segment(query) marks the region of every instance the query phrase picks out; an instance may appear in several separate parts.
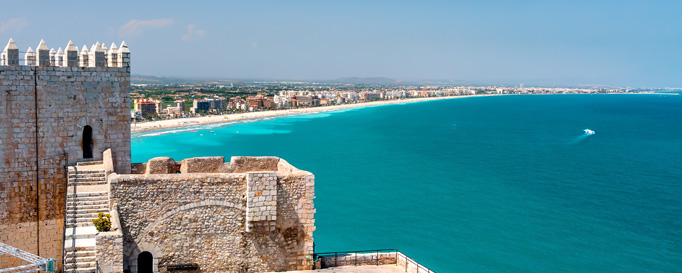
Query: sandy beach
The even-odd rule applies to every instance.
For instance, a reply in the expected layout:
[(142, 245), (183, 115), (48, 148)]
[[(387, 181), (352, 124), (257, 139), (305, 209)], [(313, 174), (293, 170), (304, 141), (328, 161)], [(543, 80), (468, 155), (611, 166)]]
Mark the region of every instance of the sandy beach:
[[(447, 97), (413, 98), (398, 100), (377, 101), (371, 102), (318, 107), (278, 110), (220, 115), (213, 115), (200, 117), (184, 118), (142, 122), (135, 122), (131, 123), (131, 132), (141, 132), (200, 125), (212, 123), (216, 123), (255, 119), (278, 116), (322, 112), (353, 108), (402, 103), (461, 98), (472, 96), (451, 96)], [(488, 95), (474, 95), (477, 96), (490, 96)]]

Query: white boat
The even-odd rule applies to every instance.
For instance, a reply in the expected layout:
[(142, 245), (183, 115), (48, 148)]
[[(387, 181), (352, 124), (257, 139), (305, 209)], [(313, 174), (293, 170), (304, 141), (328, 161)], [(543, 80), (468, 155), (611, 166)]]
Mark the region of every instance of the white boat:
[(590, 135), (596, 134), (595, 133), (594, 131), (589, 129), (586, 129), (584, 130), (585, 134)]

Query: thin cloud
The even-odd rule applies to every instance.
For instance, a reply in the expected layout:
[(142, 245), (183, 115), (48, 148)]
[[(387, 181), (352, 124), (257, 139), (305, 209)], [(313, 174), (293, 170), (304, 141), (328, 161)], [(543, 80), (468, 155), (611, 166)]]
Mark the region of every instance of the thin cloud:
[(4, 22), (0, 22), (0, 32), (4, 33), (8, 31), (19, 32), (24, 28), (29, 25), (29, 22), (24, 18), (12, 18)]
[(190, 41), (203, 36), (207, 32), (203, 29), (197, 29), (197, 25), (195, 24), (191, 24), (187, 26), (187, 32), (186, 34), (182, 36), (182, 40), (186, 41)]
[(119, 32), (119, 36), (122, 37), (139, 36), (144, 32), (148, 30), (156, 29), (168, 26), (174, 22), (174, 18), (169, 18), (165, 19), (161, 19), (141, 20), (133, 19), (124, 25), (120, 27)]

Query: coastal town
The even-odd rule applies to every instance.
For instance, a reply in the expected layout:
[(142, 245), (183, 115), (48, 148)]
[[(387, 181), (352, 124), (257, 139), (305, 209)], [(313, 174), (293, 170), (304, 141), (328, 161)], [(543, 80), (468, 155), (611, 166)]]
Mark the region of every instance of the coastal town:
[(597, 94), (650, 93), (672, 91), (663, 89), (593, 88), (543, 87), (526, 87), (522, 84), (515, 86), (458, 86), (443, 84), (409, 84), (378, 82), (325, 82), (321, 83), (311, 82), (295, 82), (201, 81), (197, 80), (169, 81), (165, 82), (157, 80), (153, 81), (146, 77), (137, 76), (132, 78), (131, 107), (131, 120), (138, 122), (232, 114), (241, 114), (279, 110), (297, 110), (333, 106), (348, 106), (371, 102), (379, 103), (412, 99), (455, 97), (480, 95), (527, 94)]

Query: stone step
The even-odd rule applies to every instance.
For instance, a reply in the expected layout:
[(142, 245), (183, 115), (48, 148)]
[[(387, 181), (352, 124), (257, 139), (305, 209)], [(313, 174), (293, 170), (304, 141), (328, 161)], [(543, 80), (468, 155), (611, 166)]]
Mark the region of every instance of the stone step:
[(66, 213), (68, 217), (69, 216), (84, 214), (94, 213), (96, 214), (100, 212), (108, 213), (108, 209), (106, 208), (109, 206), (101, 206), (103, 207), (83, 208), (79, 208), (81, 207), (71, 209), (67, 209)]
[(70, 246), (66, 246), (66, 243), (65, 246), (64, 251), (67, 258), (78, 257), (82, 257), (92, 255), (94, 256), (96, 253), (96, 247), (94, 246), (76, 246), (75, 248)]
[[(96, 262), (96, 255), (95, 251), (92, 251), (91, 255), (89, 251), (88, 252), (88, 253), (89, 254), (78, 257), (66, 258), (65, 260), (66, 264), (72, 263), (85, 262)], [(84, 251), (78, 251), (80, 252), (75, 252), (77, 253), (81, 253)]]
[(70, 240), (72, 244), (73, 243), (72, 239), (76, 239), (78, 243), (79, 242), (84, 242), (77, 239), (93, 239), (96, 237), (97, 231), (95, 227), (93, 226), (89, 226), (87, 227), (69, 228), (65, 229), (65, 238), (67, 241), (64, 245), (68, 245)]
[[(97, 191), (93, 192), (80, 192), (76, 193), (75, 196), (80, 197), (86, 197), (103, 196), (107, 197), (107, 192), (105, 191)], [(74, 196), (74, 194), (72, 193), (68, 193), (68, 195), (69, 197)]]
[(103, 161), (99, 160), (101, 161), (89, 161), (77, 162), (76, 166), (83, 166), (98, 165), (102, 165), (103, 163)]
[(65, 270), (67, 270), (77, 268), (94, 268), (96, 263), (97, 262), (78, 262), (76, 263), (68, 263), (64, 265)]
[(65, 236), (65, 240), (82, 239), (91, 239), (96, 237), (96, 234), (73, 234)]
[(96, 218), (97, 217), (84, 217), (82, 218), (70, 218), (66, 220), (67, 225), (68, 224), (81, 223), (88, 223), (92, 224), (92, 220)]
[(92, 207), (101, 206), (108, 206), (108, 200), (102, 200), (90, 201), (82, 200), (78, 200), (76, 201), (68, 201), (66, 205), (68, 210), (69, 209), (77, 209), (84, 208), (82, 209), (89, 208), (85, 206), (94, 206)]
[(95, 273), (96, 271), (95, 267), (93, 266), (94, 267), (85, 268), (67, 269), (62, 272), (66, 273)]
[(103, 206), (108, 208), (108, 200), (87, 201), (80, 200), (75, 202), (70, 201), (65, 205), (67, 205), (66, 209), (80, 209), (93, 208), (97, 208), (101, 206)]
[(84, 209), (82, 210), (96, 209), (98, 210), (103, 209), (108, 210), (108, 202), (100, 202), (96, 203), (90, 202), (90, 204), (81, 203), (77, 203), (74, 205), (72, 201), (71, 204), (67, 203), (67, 208), (66, 206), (67, 211), (70, 210), (77, 210)]
[(76, 199), (76, 201), (91, 201), (106, 200), (110, 199), (106, 192), (102, 195), (89, 195), (91, 196), (85, 195), (77, 195), (69, 194), (66, 196), (67, 200), (67, 202)]
[(107, 196), (81, 196), (74, 198), (72, 197), (74, 196), (68, 196), (66, 202), (72, 203), (87, 202), (92, 202), (109, 201), (109, 197)]
[(72, 176), (68, 177), (68, 181), (69, 183), (78, 182), (84, 182), (98, 180), (103, 180), (107, 177), (105, 176), (83, 176), (80, 175), (76, 176)]
[(88, 201), (100, 201), (105, 200), (103, 201), (108, 201), (108, 197), (107, 195), (97, 196), (74, 196), (69, 194), (68, 196), (67, 194), (67, 202), (71, 202)]
[(101, 212), (105, 213), (109, 213), (109, 208), (107, 204), (101, 204), (103, 205), (93, 206), (89, 208), (73, 207), (68, 207), (65, 216), (68, 217), (74, 217), (77, 215), (93, 213), (97, 214), (97, 213)]
[(65, 249), (70, 250), (68, 251), (73, 251), (75, 245), (76, 252), (83, 251), (95, 251), (96, 243), (96, 239), (94, 238), (85, 238), (83, 239), (74, 239), (66, 240), (64, 244)]
[(87, 180), (85, 181), (69, 181), (67, 185), (68, 186), (70, 187), (75, 186), (94, 185), (106, 185), (108, 181), (104, 180)]
[(99, 172), (87, 172), (89, 173), (75, 172), (69, 173), (68, 177), (69, 179), (78, 178), (95, 178), (104, 177), (106, 176), (105, 172), (101, 172), (97, 171)]
[(68, 172), (70, 173), (68, 174), (86, 174), (101, 173), (105, 173), (105, 170), (101, 169), (74, 169), (70, 168)]
[(68, 177), (69, 179), (82, 178), (99, 178), (106, 177), (106, 173), (103, 171), (99, 171), (95, 172), (90, 172), (86, 173), (78, 172), (69, 173)]
[(107, 185), (107, 182), (105, 181), (101, 181), (103, 182), (84, 182), (70, 183), (69, 182), (68, 187), (74, 187), (93, 186), (103, 185)]
[(69, 171), (69, 177), (80, 177), (78, 176), (85, 177), (94, 177), (103, 176), (107, 173), (106, 172), (105, 170), (73, 170)]
[(83, 182), (100, 181), (105, 181), (105, 177), (103, 176), (99, 176), (97, 177), (69, 177), (69, 183), (78, 182)]
[[(77, 214), (71, 213), (72, 214), (67, 213), (67, 220), (70, 219), (74, 219), (74, 218), (78, 219), (82, 218), (91, 219), (97, 218), (98, 214), (98, 212), (92, 212), (88, 213), (75, 213)], [(100, 211), (106, 214), (107, 213), (109, 213), (106, 211)]]
[(106, 171), (104, 170), (69, 170), (69, 176), (101, 176), (106, 174)]
[(81, 222), (79, 223), (67, 223), (66, 228), (81, 227), (86, 227), (93, 226), (94, 228), (94, 224), (91, 222)]

